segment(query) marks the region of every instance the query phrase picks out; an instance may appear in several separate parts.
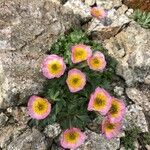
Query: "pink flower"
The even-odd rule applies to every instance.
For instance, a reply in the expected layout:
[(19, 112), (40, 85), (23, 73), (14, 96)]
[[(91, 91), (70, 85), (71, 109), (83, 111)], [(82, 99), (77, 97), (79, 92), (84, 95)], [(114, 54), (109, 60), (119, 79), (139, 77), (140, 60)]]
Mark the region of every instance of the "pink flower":
[(109, 116), (110, 121), (114, 123), (114, 122), (118, 122), (122, 120), (124, 118), (126, 109), (125, 103), (121, 100), (117, 100), (119, 99), (113, 97), (112, 100), (112, 104), (110, 109), (108, 113), (108, 118)]
[(77, 69), (72, 69), (68, 72), (68, 76), (66, 82), (68, 86), (70, 91), (73, 92), (77, 92), (83, 89), (86, 83), (86, 75), (84, 73)]
[(105, 56), (100, 52), (98, 51), (96, 51), (93, 55), (92, 57), (88, 58), (87, 62), (90, 69), (97, 71), (103, 71), (103, 70), (106, 66)]
[(67, 149), (75, 149), (81, 145), (83, 144), (87, 137), (86, 136), (82, 131), (81, 133), (81, 130), (77, 128), (72, 128), (65, 130), (63, 134), (62, 135), (60, 142), (61, 146)]
[(51, 111), (51, 104), (47, 101), (49, 100), (36, 96), (31, 96), (28, 102), (28, 108), (27, 106), (28, 110), (28, 114), (34, 119), (40, 120), (46, 118), (49, 114)]
[(92, 7), (91, 10), (91, 14), (92, 16), (98, 18), (96, 19), (101, 19), (106, 17), (107, 15), (106, 11), (102, 8), (98, 7)]
[(122, 124), (121, 122), (111, 123), (109, 119), (107, 118), (105, 118), (102, 123), (102, 132), (108, 140), (112, 140), (111, 139), (116, 137), (120, 132), (120, 131)]
[(48, 55), (44, 60), (41, 67), (43, 74), (46, 78), (51, 79), (56, 77), (57, 78), (58, 78), (63, 75), (66, 68), (66, 66), (64, 62), (63, 58), (53, 54), (52, 55)]
[(109, 110), (111, 106), (111, 101), (112, 103), (111, 97), (107, 91), (99, 87), (98, 86), (92, 94), (91, 93), (90, 100), (88, 106), (88, 110), (91, 111), (97, 111), (103, 115), (105, 115)]
[(71, 51), (72, 51), (71, 58), (72, 62), (74, 63), (78, 63), (88, 59), (90, 56), (91, 58), (92, 52), (89, 46), (88, 46), (81, 44), (76, 44), (78, 45), (72, 46)]

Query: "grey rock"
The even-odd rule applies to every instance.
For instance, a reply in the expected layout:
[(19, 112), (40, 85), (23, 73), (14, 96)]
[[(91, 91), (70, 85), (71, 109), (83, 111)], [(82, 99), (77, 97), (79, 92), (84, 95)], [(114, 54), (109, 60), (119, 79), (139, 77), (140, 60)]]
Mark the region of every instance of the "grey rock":
[(11, 107), (9, 108), (7, 108), (7, 112), (11, 114), (10, 115), (13, 117), (14, 123), (15, 121), (18, 125), (22, 125), (27, 124), (27, 123), (30, 119), (30, 118), (27, 112), (27, 107), (18, 107), (20, 108), (16, 107), (12, 107), (14, 108)]
[(147, 75), (144, 80), (144, 83), (148, 85), (150, 85), (150, 75)]
[(135, 126), (140, 128), (139, 129), (142, 131), (140, 132), (148, 132), (148, 125), (144, 114), (141, 107), (135, 104), (131, 105), (130, 105), (127, 107), (125, 121), (124, 119), (124, 124), (123, 126), (125, 130), (131, 129)]
[(45, 127), (44, 132), (49, 138), (53, 138), (53, 139), (57, 137), (61, 132), (61, 129), (59, 124), (58, 123), (54, 123), (56, 124), (49, 125)]
[(114, 88), (114, 92), (116, 95), (122, 97), (120, 96), (124, 96), (124, 88), (119, 86), (115, 86)]
[(89, 130), (88, 131), (87, 129), (86, 134), (88, 137), (84, 144), (80, 147), (76, 149), (79, 150), (109, 150), (107, 149), (112, 150), (117, 150), (120, 146), (120, 138), (116, 138), (110, 141), (106, 140), (101, 134), (98, 134)]
[[(124, 14), (127, 9), (127, 7), (123, 5), (121, 5), (123, 6), (116, 10), (114, 9), (112, 9), (107, 12), (107, 18), (99, 20), (97, 18), (93, 18), (91, 22), (88, 23), (87, 27), (84, 28), (88, 28), (88, 32), (92, 32), (92, 36), (94, 39), (104, 41), (102, 40), (109, 39), (111, 37), (115, 36), (121, 29), (125, 25), (129, 23), (130, 21), (130, 19)], [(126, 55), (125, 54), (124, 50), (122, 50), (121, 53), (118, 53), (122, 56)]]
[(132, 13), (133, 15), (134, 10), (132, 9), (128, 9), (125, 14), (130, 17), (131, 17)]
[(64, 4), (65, 8), (66, 8), (73, 11), (74, 14), (81, 17), (81, 19), (86, 20), (89, 18), (91, 18), (90, 9), (91, 8), (80, 0), (69, 0)]
[[(150, 114), (149, 111), (150, 113), (150, 100), (146, 95), (146, 94), (142, 92), (142, 91), (135, 88), (127, 88), (126, 91), (127, 96), (134, 102), (143, 108), (143, 110), (144, 110), (149, 113), (149, 116)], [(146, 93), (149, 94), (149, 93), (150, 92)]]
[(4, 126), (8, 120), (8, 118), (3, 112), (1, 113), (0, 114), (0, 127)]
[(146, 150), (150, 150), (150, 145), (149, 145), (144, 146), (148, 149)]
[(18, 126), (14, 124), (12, 125), (10, 125), (0, 128), (0, 148), (5, 149), (3, 150), (8, 150), (7, 148), (9, 144), (10, 144), (12, 140), (18, 136), (24, 131), (27, 129), (26, 125), (20, 126)]
[(85, 0), (85, 4), (88, 4), (86, 5), (91, 6), (95, 4), (96, 0)]
[(116, 7), (120, 7), (122, 5), (122, 1), (120, 0), (96, 0), (96, 4), (100, 7), (103, 7), (104, 9), (108, 9), (108, 10)]
[(64, 150), (64, 148), (60, 147), (55, 144), (52, 144), (51, 150)]
[(24, 131), (24, 133), (13, 139), (13, 140), (8, 146), (8, 150), (48, 150), (46, 149), (50, 148), (50, 146), (51, 142), (47, 141), (47, 140), (43, 134), (38, 131), (38, 130), (33, 128), (32, 130), (30, 129), (26, 129), (28, 130)]
[(42, 84), (45, 79), (41, 74), (40, 69), (40, 65), (43, 58), (46, 52), (50, 47), (58, 38), (61, 35), (66, 31), (72, 27), (79, 25), (79, 22), (72, 12), (67, 9), (53, 0), (44, 0), (40, 1), (34, 0), (12, 0), (2, 1), (0, 3), (0, 84), (0, 108), (5, 108), (18, 105), (25, 104), (27, 100), (27, 96), (41, 92)]
[[(126, 83), (128, 86), (132, 86), (136, 84), (137, 83), (141, 83), (145, 82), (146, 79), (149, 74), (150, 66), (150, 48), (149, 50), (150, 44), (149, 42), (150, 38), (150, 32), (147, 32), (149, 31), (140, 27), (140, 26), (133, 22), (128, 27), (118, 34), (116, 36), (104, 41), (105, 45), (105, 47), (110, 51), (108, 51), (113, 57), (117, 59), (118, 63), (117, 70), (117, 74), (124, 78)], [(124, 53), (124, 55), (120, 55), (120, 53)]]

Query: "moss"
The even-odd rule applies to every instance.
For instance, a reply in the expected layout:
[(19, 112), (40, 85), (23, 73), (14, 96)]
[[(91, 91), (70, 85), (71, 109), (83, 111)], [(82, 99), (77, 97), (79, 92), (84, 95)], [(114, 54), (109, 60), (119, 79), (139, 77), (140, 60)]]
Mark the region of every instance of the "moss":
[(141, 27), (148, 29), (150, 29), (150, 12), (145, 12), (138, 9), (139, 10), (135, 10), (132, 17), (135, 21), (141, 25)]
[(138, 127), (134, 126), (133, 128), (125, 131), (125, 137), (122, 137), (121, 139), (121, 143), (125, 148), (127, 150), (132, 149), (130, 150), (135, 150), (134, 142), (138, 140), (140, 131)]

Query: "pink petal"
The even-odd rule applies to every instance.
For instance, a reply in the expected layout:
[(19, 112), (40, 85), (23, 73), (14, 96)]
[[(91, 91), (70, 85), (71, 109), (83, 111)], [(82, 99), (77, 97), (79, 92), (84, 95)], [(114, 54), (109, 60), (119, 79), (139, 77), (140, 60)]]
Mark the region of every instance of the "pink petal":
[(44, 114), (40, 115), (35, 113), (33, 109), (33, 105), (34, 101), (36, 101), (37, 98), (41, 98), (39, 97), (34, 95), (29, 98), (27, 109), (28, 107), (28, 113), (31, 117), (32, 118), (39, 120), (43, 119), (47, 117), (51, 111), (51, 105), (48, 101), (49, 100), (45, 99), (47, 102), (48, 108), (47, 110)]

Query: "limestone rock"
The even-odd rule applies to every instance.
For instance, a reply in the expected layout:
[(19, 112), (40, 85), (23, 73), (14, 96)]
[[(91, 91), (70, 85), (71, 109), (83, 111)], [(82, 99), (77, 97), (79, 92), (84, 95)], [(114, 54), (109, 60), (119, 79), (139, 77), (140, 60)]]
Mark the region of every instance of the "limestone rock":
[(59, 124), (55, 123), (56, 124), (49, 125), (45, 127), (44, 132), (49, 138), (53, 138), (54, 139), (55, 138), (61, 133), (61, 129)]
[(73, 11), (75, 15), (76, 15), (81, 17), (81, 19), (85, 20), (89, 18), (91, 18), (90, 9), (91, 8), (80, 0), (68, 0), (64, 5), (65, 7)]
[(21, 107), (17, 108), (19, 107), (13, 107), (15, 108), (9, 107), (11, 108), (7, 108), (7, 112), (10, 113), (10, 114), (13, 118), (15, 123), (16, 122), (18, 125), (22, 125), (27, 124), (27, 123), (30, 119), (30, 118), (27, 112), (27, 107)]
[[(150, 115), (149, 111), (150, 113), (150, 98), (149, 100), (147, 96), (146, 95), (146, 94), (139, 90), (135, 88), (127, 88), (126, 91), (127, 96), (134, 102), (143, 108), (143, 110), (147, 111), (149, 114)], [(149, 93), (150, 92), (146, 93), (149, 94)]]
[(140, 127), (138, 128), (143, 132), (148, 132), (148, 125), (146, 121), (146, 119), (141, 107), (135, 104), (131, 105), (130, 105), (127, 107), (125, 120), (124, 123), (124, 127), (126, 130), (130, 128), (132, 129), (134, 126)]
[(0, 127), (5, 125), (8, 120), (8, 118), (3, 112), (1, 113), (0, 114)]
[(26, 126), (27, 125), (22, 125), (18, 126), (17, 124), (12, 124), (14, 125), (9, 125), (2, 128), (0, 128), (0, 148), (2, 148), (4, 150), (38, 150), (44, 150), (49, 149), (52, 141), (49, 138), (49, 140), (40, 132), (36, 129), (35, 128), (31, 129)]
[(88, 137), (84, 144), (80, 147), (76, 149), (79, 150), (109, 150), (107, 149), (112, 150), (117, 150), (119, 148), (120, 144), (120, 139), (118, 138), (116, 138), (110, 141), (106, 140), (101, 134), (98, 134), (94, 132), (87, 130), (86, 133)]
[(13, 140), (8, 146), (8, 150), (38, 150), (36, 149), (41, 150), (45, 150), (51, 147), (50, 146), (51, 143), (48, 142), (44, 135), (37, 130), (33, 128), (32, 130), (30, 129), (26, 129), (28, 130), (24, 131), (24, 133), (13, 139)]
[(85, 0), (85, 4), (88, 4), (86, 5), (91, 6), (95, 4), (96, 0)]
[(0, 108), (4, 108), (18, 105), (25, 104), (28, 96), (39, 93), (41, 91), (44, 78), (40, 72), (40, 65), (43, 58), (46, 52), (59, 36), (72, 27), (78, 25), (78, 21), (71, 11), (70, 11), (61, 5), (51, 0), (44, 0), (40, 1), (34, 0), (9, 0), (3, 1), (0, 1)]
[(122, 5), (122, 1), (120, 0), (96, 0), (96, 2), (97, 6), (102, 7), (103, 7), (103, 8), (108, 10), (116, 7), (120, 7)]
[(55, 144), (52, 144), (51, 150), (64, 150), (64, 148), (60, 147)]
[(9, 144), (10, 144), (12, 140), (18, 136), (24, 131), (25, 131), (27, 127), (26, 126), (26, 125), (21, 126), (13, 125), (9, 125), (2, 128), (0, 128), (0, 148), (1, 148), (5, 150), (7, 149), (8, 150), (7, 148)]
[(121, 5), (123, 6), (118, 9), (119, 10), (112, 9), (107, 12), (107, 17), (104, 19), (99, 20), (96, 18), (92, 19), (92, 21), (88, 23), (87, 27), (84, 28), (88, 28), (88, 32), (92, 32), (92, 35), (93, 39), (99, 40), (104, 41), (102, 40), (109, 39), (111, 37), (115, 36), (121, 29), (125, 25), (129, 23), (130, 21), (130, 19), (124, 14), (127, 9), (128, 8), (124, 5)]
[(150, 44), (150, 32), (148, 32), (148, 30), (142, 28), (138, 25), (135, 23), (131, 23), (128, 27), (118, 34), (116, 36), (104, 41), (105, 45), (105, 47), (110, 51), (108, 51), (118, 62), (117, 70), (117, 74), (124, 78), (127, 85), (130, 86), (134, 85), (136, 83), (141, 83), (145, 82), (146, 79), (149, 74), (150, 66), (150, 48), (149, 50)]

